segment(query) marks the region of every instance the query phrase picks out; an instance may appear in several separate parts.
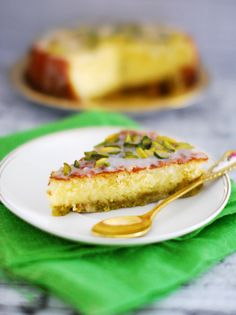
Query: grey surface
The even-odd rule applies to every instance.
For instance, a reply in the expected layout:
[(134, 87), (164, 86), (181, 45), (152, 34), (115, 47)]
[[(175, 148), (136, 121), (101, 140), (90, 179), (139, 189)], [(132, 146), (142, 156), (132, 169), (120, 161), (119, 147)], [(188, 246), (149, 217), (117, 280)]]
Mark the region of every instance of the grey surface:
[[(100, 20), (130, 20), (159, 21), (181, 26), (190, 32), (197, 40), (204, 60), (212, 75), (212, 85), (208, 93), (203, 100), (188, 108), (175, 111), (169, 111), (143, 115), (134, 115), (130, 116), (149, 129), (155, 129), (184, 138), (206, 149), (217, 157), (226, 149), (236, 147), (236, 125), (235, 121), (236, 105), (236, 1), (230, 0), (195, 1), (185, 0), (168, 1), (146, 0), (94, 1), (90, 0), (84, 1), (70, 0), (66, 1), (46, 0), (36, 1), (24, 0), (20, 1), (2, 0), (0, 11), (0, 136), (19, 130), (30, 128), (46, 122), (53, 121), (68, 116), (69, 113), (37, 106), (26, 101), (13, 90), (8, 79), (9, 66), (23, 53), (30, 42), (36, 35), (51, 26), (71, 23), (77, 19), (81, 22)], [(232, 255), (199, 279), (194, 281), (160, 303), (155, 303), (136, 312), (140, 315), (147, 314), (165, 315), (236, 314), (236, 255)], [(0, 283), (0, 314), (9, 315), (24, 314), (55, 315), (75, 314), (72, 309), (48, 294), (22, 283), (11, 283), (3, 279)]]

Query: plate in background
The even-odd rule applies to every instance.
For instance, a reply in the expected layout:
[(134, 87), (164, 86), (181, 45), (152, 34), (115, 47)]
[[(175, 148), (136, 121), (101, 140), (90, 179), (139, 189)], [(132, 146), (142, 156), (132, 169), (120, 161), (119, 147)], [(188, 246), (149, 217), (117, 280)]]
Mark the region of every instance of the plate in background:
[(143, 237), (131, 239), (120, 239), (104, 238), (93, 236), (90, 231), (94, 224), (103, 219), (120, 215), (140, 214), (152, 208), (153, 204), (137, 207), (115, 210), (103, 213), (78, 214), (72, 212), (62, 217), (52, 217), (46, 194), (49, 175), (51, 171), (59, 168), (65, 161), (70, 162), (82, 156), (83, 152), (90, 150), (97, 143), (101, 142), (106, 136), (119, 130), (118, 128), (108, 127), (92, 128), (82, 128), (60, 132), (38, 138), (23, 145), (10, 153), (0, 164), (0, 198), (3, 204), (12, 212), (27, 222), (46, 232), (71, 240), (94, 244), (128, 246), (154, 243), (179, 237), (195, 230), (208, 223), (220, 213), (226, 204), (230, 195), (230, 182), (228, 174), (213, 182), (204, 186), (200, 193), (192, 197), (176, 200), (161, 211), (157, 216), (150, 232)]
[(101, 109), (110, 111), (133, 112), (139, 113), (143, 112), (156, 111), (167, 109), (177, 109), (189, 106), (195, 104), (196, 102), (204, 93), (209, 84), (209, 76), (203, 65), (200, 69), (199, 79), (194, 86), (180, 93), (172, 93), (171, 95), (148, 98), (140, 95), (124, 96), (108, 100), (84, 101), (66, 99), (48, 95), (37, 90), (30, 86), (30, 85), (25, 78), (25, 70), (27, 62), (27, 58), (25, 57), (18, 61), (11, 69), (11, 78), (14, 85), (19, 92), (28, 100), (41, 105), (64, 110), (77, 111), (88, 109)]

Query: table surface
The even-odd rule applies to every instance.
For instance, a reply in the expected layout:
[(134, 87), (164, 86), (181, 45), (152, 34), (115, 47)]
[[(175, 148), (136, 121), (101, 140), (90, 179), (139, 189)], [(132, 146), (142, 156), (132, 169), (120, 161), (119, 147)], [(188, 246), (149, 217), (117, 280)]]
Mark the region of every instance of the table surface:
[[(12, 89), (8, 76), (9, 67), (25, 50), (36, 35), (51, 26), (69, 23), (78, 19), (81, 22), (97, 20), (126, 20), (159, 21), (179, 25), (188, 30), (196, 39), (199, 45), (203, 59), (212, 75), (212, 83), (208, 91), (201, 101), (188, 108), (177, 110), (157, 112), (153, 114), (134, 114), (129, 116), (144, 126), (183, 138), (192, 142), (216, 156), (220, 155), (224, 150), (235, 147), (235, 140), (236, 128), (235, 119), (236, 95), (235, 91), (236, 83), (236, 28), (235, 24), (236, 2), (220, 0), (205, 1), (181, 0), (176, 1), (172, 0), (163, 1), (149, 0), (131, 0), (122, 2), (113, 0), (61, 1), (59, 6), (56, 0), (43, 0), (35, 2), (24, 0), (18, 2), (19, 9), (15, 0), (1, 1), (0, 22), (0, 135), (2, 135), (36, 126), (42, 123), (58, 120), (72, 114), (68, 112), (40, 107), (28, 102)], [(236, 255), (231, 255), (207, 273), (184, 287), (161, 302), (155, 303), (137, 311), (135, 314), (180, 315), (190, 314), (195, 315), (206, 314), (210, 315), (229, 314), (236, 314)], [(50, 295), (24, 283), (12, 282), (0, 280), (0, 314), (9, 315), (23, 314), (54, 315), (78, 314), (69, 307)], [(57, 5), (57, 10), (52, 9)]]

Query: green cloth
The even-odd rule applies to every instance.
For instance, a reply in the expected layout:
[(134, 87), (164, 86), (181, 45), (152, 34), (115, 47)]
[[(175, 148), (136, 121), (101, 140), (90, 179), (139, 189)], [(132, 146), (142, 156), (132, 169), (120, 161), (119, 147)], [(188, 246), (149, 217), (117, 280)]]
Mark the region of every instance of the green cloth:
[[(22, 221), (0, 204), (0, 266), (11, 274), (29, 281), (49, 290), (80, 311), (84, 314), (116, 314), (128, 311), (162, 298), (207, 270), (223, 258), (236, 250), (236, 185), (232, 182), (232, 193), (227, 206), (218, 218), (208, 226), (183, 238), (145, 246), (125, 248), (87, 245), (60, 239), (39, 230)], [(137, 125), (127, 118), (117, 114), (93, 112), (88, 112), (62, 121), (31, 130), (0, 138), (0, 158), (19, 145), (38, 136), (64, 129), (94, 125), (116, 125), (133, 127)]]

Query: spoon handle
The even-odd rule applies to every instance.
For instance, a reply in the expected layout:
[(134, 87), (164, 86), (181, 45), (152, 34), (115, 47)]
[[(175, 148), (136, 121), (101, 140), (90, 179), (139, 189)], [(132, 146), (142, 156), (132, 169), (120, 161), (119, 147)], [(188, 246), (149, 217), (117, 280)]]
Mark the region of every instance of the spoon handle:
[(179, 190), (173, 194), (162, 201), (156, 206), (151, 210), (143, 215), (143, 216), (152, 218), (153, 219), (156, 214), (164, 207), (173, 201), (177, 199), (190, 191), (195, 188), (207, 181), (216, 179), (222, 176), (227, 172), (231, 171), (236, 168), (236, 162), (235, 162), (230, 165), (223, 168), (218, 171), (215, 172), (213, 171), (216, 166), (218, 162), (223, 160), (223, 158), (222, 158), (212, 167), (205, 174), (188, 185)]
[(225, 152), (221, 157), (222, 158), (220, 158), (208, 169), (208, 173), (213, 171), (214, 169), (220, 165), (220, 163), (224, 161), (229, 159), (233, 152), (234, 154), (235, 150), (229, 150)]

